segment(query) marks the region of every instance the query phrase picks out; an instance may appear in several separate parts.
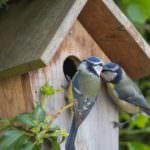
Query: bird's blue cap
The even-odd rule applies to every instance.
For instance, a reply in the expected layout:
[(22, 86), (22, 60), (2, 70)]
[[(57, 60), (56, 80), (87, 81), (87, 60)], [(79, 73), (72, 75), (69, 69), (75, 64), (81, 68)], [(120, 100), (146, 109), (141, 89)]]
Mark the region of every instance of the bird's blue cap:
[(103, 68), (103, 70), (113, 71), (114, 72), (120, 68), (121, 67), (117, 64), (110, 62), (106, 64), (105, 64)]
[(100, 64), (104, 64), (103, 60), (95, 56), (92, 56), (86, 59), (87, 61), (88, 62), (96, 65)]

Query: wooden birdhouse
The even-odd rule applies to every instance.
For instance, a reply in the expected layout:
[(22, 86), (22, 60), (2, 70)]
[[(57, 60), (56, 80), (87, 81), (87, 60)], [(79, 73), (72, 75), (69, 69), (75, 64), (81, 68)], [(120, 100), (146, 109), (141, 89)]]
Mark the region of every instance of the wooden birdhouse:
[[(76, 71), (77, 66), (82, 59), (92, 55), (98, 56), (106, 61), (112, 61), (118, 63), (123, 66), (130, 76), (134, 78), (140, 78), (150, 74), (150, 49), (148, 45), (130, 22), (119, 9), (112, 0), (42, 0), (34, 0), (28, 3), (24, 1), (20, 2), (6, 11), (0, 13), (0, 19), (0, 101), (0, 117), (14, 117), (16, 114), (32, 110), (33, 102), (39, 99), (39, 88), (48, 81), (56, 88), (59, 88), (66, 83), (65, 75), (72, 77)], [(114, 121), (118, 121), (118, 112), (106, 94), (103, 87), (102, 88), (98, 97), (96, 104), (89, 115), (80, 127), (76, 141), (76, 150), (118, 150), (119, 140), (118, 129), (114, 128), (112, 122)], [(55, 111), (66, 103), (63, 92), (48, 98), (50, 101), (47, 106), (47, 112), (49, 113)], [(66, 110), (55, 122), (69, 131), (72, 117)], [(62, 144), (62, 150), (64, 150), (64, 144)]]

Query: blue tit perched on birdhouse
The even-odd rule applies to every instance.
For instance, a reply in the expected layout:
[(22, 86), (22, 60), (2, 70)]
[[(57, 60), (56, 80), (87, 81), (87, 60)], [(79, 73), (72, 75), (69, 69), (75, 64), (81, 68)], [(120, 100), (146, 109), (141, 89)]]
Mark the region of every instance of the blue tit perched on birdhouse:
[(135, 114), (139, 112), (144, 112), (149, 115), (150, 115), (150, 106), (146, 100), (138, 87), (130, 78), (126, 73), (122, 67), (117, 64), (111, 62), (104, 65), (103, 70), (101, 73), (101, 76), (105, 83), (106, 83), (106, 87), (108, 92), (108, 94), (110, 97), (118, 107), (121, 110), (131, 114)]
[(81, 124), (88, 115), (94, 105), (100, 90), (101, 81), (100, 78), (100, 74), (102, 70), (104, 62), (100, 59), (94, 56), (92, 56), (82, 61), (79, 65), (77, 71), (72, 80), (69, 87), (69, 92), (68, 99), (73, 100), (74, 100), (74, 112), (73, 119), (69, 136), (66, 143), (66, 150), (75, 150), (75, 140), (78, 129)]

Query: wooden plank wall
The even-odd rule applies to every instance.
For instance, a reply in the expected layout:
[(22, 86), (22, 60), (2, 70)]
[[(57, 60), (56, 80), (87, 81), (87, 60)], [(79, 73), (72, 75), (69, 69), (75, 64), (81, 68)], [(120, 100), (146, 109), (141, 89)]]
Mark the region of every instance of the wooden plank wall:
[(18, 76), (10, 78), (6, 80), (1, 80), (0, 83), (0, 118), (5, 117), (9, 118), (14, 117), (19, 113), (29, 111), (33, 110), (32, 109), (32, 102), (33, 98), (31, 90), (31, 87), (29, 81), (29, 76), (27, 73), (26, 75)]

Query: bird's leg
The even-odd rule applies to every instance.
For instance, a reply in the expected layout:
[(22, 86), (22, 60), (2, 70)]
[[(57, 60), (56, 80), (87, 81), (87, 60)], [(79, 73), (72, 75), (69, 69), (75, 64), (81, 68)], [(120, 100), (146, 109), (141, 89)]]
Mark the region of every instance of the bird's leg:
[(121, 128), (122, 128), (126, 125), (131, 121), (136, 119), (137, 118), (137, 114), (133, 114), (129, 119), (123, 122), (117, 122), (113, 121), (114, 128), (118, 128), (116, 127)]

